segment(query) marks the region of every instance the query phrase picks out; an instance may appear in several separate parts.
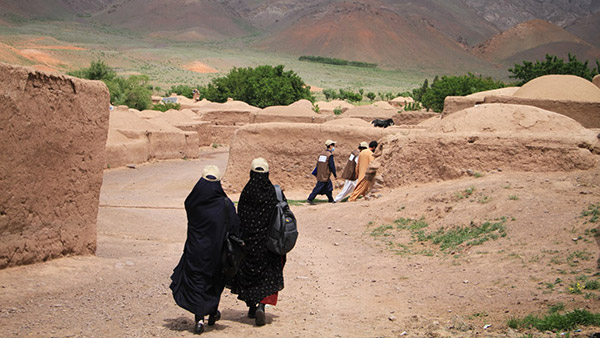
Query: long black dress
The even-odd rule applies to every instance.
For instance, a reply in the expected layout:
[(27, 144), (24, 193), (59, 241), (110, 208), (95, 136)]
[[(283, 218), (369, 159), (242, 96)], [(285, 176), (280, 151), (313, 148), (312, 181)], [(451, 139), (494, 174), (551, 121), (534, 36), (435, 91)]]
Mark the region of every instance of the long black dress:
[(223, 242), (227, 231), (226, 223), (230, 224), (232, 233), (237, 233), (239, 229), (239, 222), (233, 203), (229, 200), (218, 181), (213, 182), (201, 178), (185, 200), (185, 206), (188, 222), (187, 237), (184, 248), (183, 254), (171, 277), (172, 281), (170, 286), (175, 302), (180, 306), (198, 316), (202, 316), (215, 313), (218, 308), (221, 294), (224, 288), (224, 283), (221, 271), (221, 254)]
[(246, 256), (240, 265), (240, 269), (235, 277), (232, 292), (238, 294), (238, 298), (249, 304), (256, 305), (266, 297), (274, 294), (284, 288), (283, 271), (283, 266), (285, 262), (285, 257), (273, 253), (267, 249), (266, 242), (272, 214), (277, 201), (276, 193), (267, 173), (260, 173), (251, 171), (249, 181), (241, 193), (238, 205), (238, 214), (240, 219), (241, 237), (245, 242), (246, 250)]

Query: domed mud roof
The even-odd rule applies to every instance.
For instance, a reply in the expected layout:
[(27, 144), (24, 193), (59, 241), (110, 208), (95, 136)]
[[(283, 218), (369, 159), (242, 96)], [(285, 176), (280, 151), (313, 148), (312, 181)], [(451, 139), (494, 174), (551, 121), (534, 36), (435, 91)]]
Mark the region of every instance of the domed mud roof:
[(527, 83), (514, 93), (515, 97), (535, 99), (560, 100), (592, 102), (600, 102), (600, 89), (591, 82), (579, 77), (571, 75), (545, 75), (532, 80)]
[(441, 119), (430, 127), (430, 131), (448, 133), (497, 133), (518, 136), (554, 135), (561, 137), (581, 135), (590, 136), (593, 132), (585, 128), (581, 124), (567, 116), (532, 106), (508, 104), (483, 104), (451, 114)]

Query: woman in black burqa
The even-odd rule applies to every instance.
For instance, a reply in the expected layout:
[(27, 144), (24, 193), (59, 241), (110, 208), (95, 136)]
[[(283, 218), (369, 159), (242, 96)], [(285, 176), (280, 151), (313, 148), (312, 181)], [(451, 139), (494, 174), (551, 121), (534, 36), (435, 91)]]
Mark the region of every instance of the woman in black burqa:
[(238, 294), (238, 299), (245, 301), (249, 308), (248, 317), (255, 318), (256, 325), (261, 326), (265, 324), (265, 304), (276, 305), (278, 292), (284, 288), (283, 269), (286, 257), (274, 253), (268, 250), (266, 244), (272, 216), (277, 201), (276, 192), (269, 178), (268, 164), (263, 158), (258, 158), (252, 161), (252, 168), (250, 172), (250, 179), (241, 193), (238, 205), (238, 214), (240, 219), (241, 237), (245, 241), (246, 255), (234, 280), (232, 292)]
[(221, 294), (225, 284), (221, 270), (221, 260), (223, 243), (229, 226), (230, 232), (236, 234), (239, 230), (239, 220), (236, 214), (234, 205), (227, 197), (221, 186), (219, 169), (215, 166), (208, 166), (204, 169), (203, 176), (196, 184), (184, 202), (188, 220), (187, 237), (184, 248), (183, 254), (171, 277), (172, 281), (170, 286), (176, 303), (183, 308), (195, 314), (195, 322), (194, 333), (199, 334), (204, 331), (204, 316), (209, 314), (208, 325), (212, 326), (221, 317), (218, 308)]

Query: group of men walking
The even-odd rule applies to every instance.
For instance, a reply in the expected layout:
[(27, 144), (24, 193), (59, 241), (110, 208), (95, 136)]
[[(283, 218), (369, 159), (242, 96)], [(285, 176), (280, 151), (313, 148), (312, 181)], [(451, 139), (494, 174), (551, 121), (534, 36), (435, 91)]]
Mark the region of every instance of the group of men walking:
[(336, 142), (332, 140), (325, 141), (326, 150), (319, 154), (315, 168), (312, 174), (316, 176), (317, 182), (313, 190), (307, 198), (308, 204), (315, 205), (314, 200), (318, 194), (326, 195), (330, 203), (336, 203), (342, 201), (346, 196), (350, 195), (347, 201), (354, 201), (361, 196), (365, 196), (372, 187), (373, 182), (367, 178), (367, 170), (370, 164), (374, 159), (374, 152), (378, 145), (377, 141), (365, 142), (361, 142), (358, 147), (350, 155), (341, 177), (345, 180), (344, 186), (339, 194), (334, 199), (332, 194), (333, 190), (333, 184), (330, 178), (332, 174), (336, 180), (337, 176), (333, 153), (335, 149)]

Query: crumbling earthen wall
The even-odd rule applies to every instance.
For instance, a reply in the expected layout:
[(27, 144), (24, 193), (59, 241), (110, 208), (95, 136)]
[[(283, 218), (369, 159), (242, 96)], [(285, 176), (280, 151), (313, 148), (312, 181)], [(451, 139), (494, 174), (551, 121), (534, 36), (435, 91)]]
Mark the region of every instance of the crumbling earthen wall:
[(392, 118), (394, 121), (395, 125), (416, 125), (432, 117), (439, 115), (438, 113), (430, 112), (423, 112), (419, 111), (409, 112), (404, 112), (395, 114)]
[(270, 177), (273, 183), (282, 185), (287, 189), (309, 189), (315, 184), (315, 180), (311, 173), (316, 164), (316, 160), (319, 153), (326, 149), (324, 143), (328, 138), (337, 141), (334, 157), (339, 176), (351, 152), (359, 146), (359, 142), (377, 140), (400, 130), (392, 131), (388, 128), (360, 127), (341, 125), (297, 123), (268, 123), (266, 124), (253, 124), (242, 127), (236, 131), (231, 143), (228, 165), (222, 185), (230, 192), (240, 192), (248, 180), (251, 160), (257, 157), (263, 157), (268, 161), (270, 169)]
[(443, 114), (445, 116), (474, 106), (478, 104), (499, 103), (524, 105), (536, 107), (562, 114), (571, 118), (577, 121), (587, 128), (600, 128), (600, 102), (588, 102), (574, 101), (554, 100), (538, 99), (522, 98), (511, 96), (486, 96), (483, 100), (469, 97), (460, 97), (450, 96), (445, 98)]
[(396, 136), (385, 140), (383, 144), (383, 155), (377, 160), (381, 166), (378, 174), (382, 176), (386, 187), (392, 188), (409, 184), (455, 179), (467, 174), (484, 173), (497, 170), (508, 171), (537, 171), (542, 172), (584, 170), (597, 166), (598, 155), (593, 154), (585, 144), (577, 144), (564, 139), (537, 138), (484, 135), (476, 136), (459, 136), (443, 134), (424, 134), (420, 135)]
[(509, 96), (490, 96), (485, 98), (484, 103), (502, 103), (523, 105), (532, 106), (559, 113), (577, 121), (586, 128), (600, 128), (600, 102), (565, 101), (521, 98)]
[[(188, 131), (177, 128), (164, 119), (158, 117), (147, 119), (142, 118), (140, 113), (125, 106), (120, 106), (110, 112), (110, 129), (106, 146), (106, 166), (112, 168), (131, 164), (142, 163), (152, 159), (198, 158), (199, 154), (199, 137), (197, 132), (192, 130)], [(185, 123), (181, 121), (175, 121), (174, 124)], [(202, 123), (198, 121), (189, 124)]]
[(0, 64), (0, 103), (2, 110), (0, 117), (0, 227), (0, 268), (43, 261), (65, 255), (94, 254), (96, 247), (96, 221), (104, 164), (104, 150), (107, 137), (109, 113), (109, 92), (101, 81), (86, 81), (66, 76), (50, 75), (27, 68)]
[(537, 171), (541, 172), (558, 171), (587, 170), (596, 166), (600, 152), (600, 144), (594, 131), (582, 127), (580, 123), (561, 114), (526, 105), (495, 104), (484, 104), (479, 106), (467, 109), (430, 122), (427, 131), (405, 135), (399, 134), (387, 138), (383, 143), (383, 154), (377, 161), (380, 166), (378, 174), (382, 176), (386, 186), (395, 187), (412, 183), (453, 179), (469, 173), (479, 172), (484, 173), (495, 170), (510, 171)]

